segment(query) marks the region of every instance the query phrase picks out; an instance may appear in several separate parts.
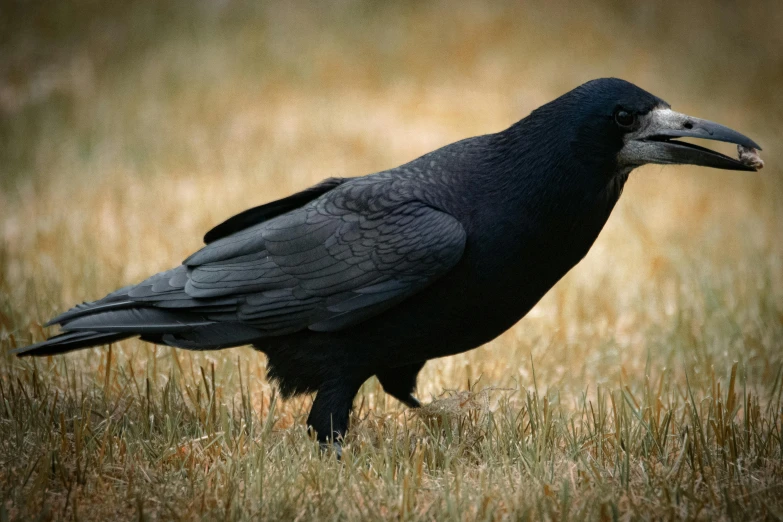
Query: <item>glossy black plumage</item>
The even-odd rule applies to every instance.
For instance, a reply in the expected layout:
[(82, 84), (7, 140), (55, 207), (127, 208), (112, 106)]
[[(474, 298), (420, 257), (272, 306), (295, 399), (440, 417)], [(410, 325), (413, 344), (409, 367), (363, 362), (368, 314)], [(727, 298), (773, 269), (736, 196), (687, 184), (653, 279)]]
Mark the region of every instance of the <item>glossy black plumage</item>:
[(544, 106), (502, 132), (461, 140), (391, 170), (357, 178), (332, 178), (292, 196), (244, 212), (215, 227), (205, 237), (206, 246), (173, 269), (91, 303), (81, 305), (50, 321), (61, 325), (65, 333), (17, 352), (22, 355), (47, 355), (138, 336), (147, 341), (190, 349), (215, 349), (251, 343), (269, 356), (269, 373), (285, 395), (316, 391), (317, 395), (308, 421), (322, 440), (345, 433), (352, 399), (362, 382), (376, 374), (385, 390), (412, 407), (419, 404), (412, 394), (418, 372), (427, 360), (468, 350), (494, 338), (522, 318), (548, 290), (587, 253), (610, 214), (632, 167), (617, 164), (625, 134), (612, 117), (618, 106), (642, 115), (668, 104), (623, 80), (605, 79), (587, 83)]

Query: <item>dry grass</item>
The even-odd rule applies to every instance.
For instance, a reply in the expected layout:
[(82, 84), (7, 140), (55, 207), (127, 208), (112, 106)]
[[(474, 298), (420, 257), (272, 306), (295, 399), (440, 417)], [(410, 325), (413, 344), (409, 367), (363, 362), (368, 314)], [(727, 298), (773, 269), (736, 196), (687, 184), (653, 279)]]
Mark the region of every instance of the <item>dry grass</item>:
[[(565, 4), (444, 4), (339, 2), (326, 8), (298, 2), (262, 7), (226, 2), (125, 2), (112, 6), (80, 1), (40, 8), (26, 1), (0, 9), (0, 495), (0, 519), (478, 519), (783, 519), (783, 154), (783, 11), (774, 2), (742, 5), (683, 2), (676, 6), (606, 2), (577, 9)], [(176, 263), (199, 246), (202, 233), (222, 218), (332, 175), (359, 175), (393, 166), (460, 137), (501, 129), (542, 103), (588, 79), (608, 75), (624, 76), (668, 100), (674, 108), (733, 126), (762, 142), (767, 169), (756, 175), (683, 168), (645, 168), (633, 174), (621, 202), (591, 253), (518, 326), (478, 351), (428, 363), (420, 377), (420, 396), (430, 404), (418, 414), (401, 408), (369, 380), (357, 399), (353, 424), (342, 463), (321, 454), (302, 428), (310, 398), (279, 402), (264, 377), (265, 357), (246, 348), (199, 354), (129, 342), (55, 358), (18, 361), (5, 351), (45, 335), (39, 324), (75, 302), (94, 298)]]

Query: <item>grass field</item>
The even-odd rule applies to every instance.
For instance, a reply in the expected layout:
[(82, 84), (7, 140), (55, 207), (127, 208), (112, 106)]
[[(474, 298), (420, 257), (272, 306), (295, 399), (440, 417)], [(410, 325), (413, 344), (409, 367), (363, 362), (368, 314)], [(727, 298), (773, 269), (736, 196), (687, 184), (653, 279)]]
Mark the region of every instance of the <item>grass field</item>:
[[(246, 4), (227, 1), (102, 3), (83, 0), (43, 5), (10, 1), (0, 7), (0, 520), (202, 519), (597, 520), (657, 519), (776, 520), (783, 519), (783, 12), (776, 3), (633, 3), (607, 1), (575, 8), (573, 4), (366, 2)], [(6, 351), (47, 335), (41, 324), (74, 303), (93, 299), (177, 264), (198, 247), (204, 231), (233, 213), (303, 188), (325, 177), (359, 175), (392, 167), (458, 138), (503, 129), (536, 107), (590, 78), (621, 76), (668, 100), (674, 109), (727, 124), (762, 143), (767, 168), (754, 174), (681, 167), (646, 167), (634, 172), (613, 215), (590, 254), (512, 330), (473, 352), (427, 363), (419, 378), (419, 395), (428, 405), (419, 412), (404, 409), (369, 380), (358, 395), (343, 461), (322, 455), (303, 427), (311, 397), (280, 402), (265, 377), (265, 356), (246, 348), (198, 354), (130, 341), (53, 358), (17, 360)]]

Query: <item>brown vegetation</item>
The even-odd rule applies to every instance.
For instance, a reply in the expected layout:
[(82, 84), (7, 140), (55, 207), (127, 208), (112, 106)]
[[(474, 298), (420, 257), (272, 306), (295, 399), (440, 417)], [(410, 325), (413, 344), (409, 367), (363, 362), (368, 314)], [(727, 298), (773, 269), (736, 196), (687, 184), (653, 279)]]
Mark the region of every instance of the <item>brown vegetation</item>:
[[(39, 7), (30, 2), (6, 3), (0, 13), (0, 520), (10, 519), (376, 519), (783, 519), (783, 154), (783, 11), (774, 2), (737, 6), (705, 2), (653, 3), (602, 2), (577, 9), (570, 4), (337, 2), (317, 6), (300, 1), (260, 6), (223, 1), (98, 3), (82, 0)], [(4, 352), (46, 334), (39, 324), (74, 303), (95, 298), (177, 263), (200, 245), (200, 236), (221, 218), (329, 177), (359, 175), (391, 167), (455, 139), (501, 129), (548, 100), (590, 78), (621, 76), (668, 100), (675, 109), (729, 125), (761, 142), (766, 169), (756, 174), (650, 166), (634, 173), (612, 218), (590, 254), (518, 326), (478, 351), (428, 363), (421, 375), (419, 395), (429, 405), (418, 414), (397, 405), (372, 379), (361, 390), (343, 462), (321, 455), (302, 427), (310, 397), (280, 402), (264, 377), (265, 359), (248, 348), (200, 354), (129, 342), (54, 358), (18, 361)]]

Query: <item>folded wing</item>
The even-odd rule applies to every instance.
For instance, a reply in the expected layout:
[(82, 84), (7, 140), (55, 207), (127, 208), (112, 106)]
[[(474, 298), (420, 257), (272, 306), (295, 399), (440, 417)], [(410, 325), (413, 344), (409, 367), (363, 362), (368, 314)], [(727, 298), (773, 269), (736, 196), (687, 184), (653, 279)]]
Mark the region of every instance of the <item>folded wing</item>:
[(307, 329), (326, 333), (350, 327), (380, 313), (426, 287), (454, 267), (462, 256), (467, 236), (456, 218), (419, 200), (399, 197), (373, 185), (371, 178), (358, 178), (335, 188), (303, 206), (215, 240), (188, 258), (180, 267), (156, 275), (138, 285), (122, 289), (97, 302), (81, 305), (51, 321), (62, 325), (64, 330), (135, 334), (149, 340), (194, 349), (243, 345), (269, 335), (281, 335)]

